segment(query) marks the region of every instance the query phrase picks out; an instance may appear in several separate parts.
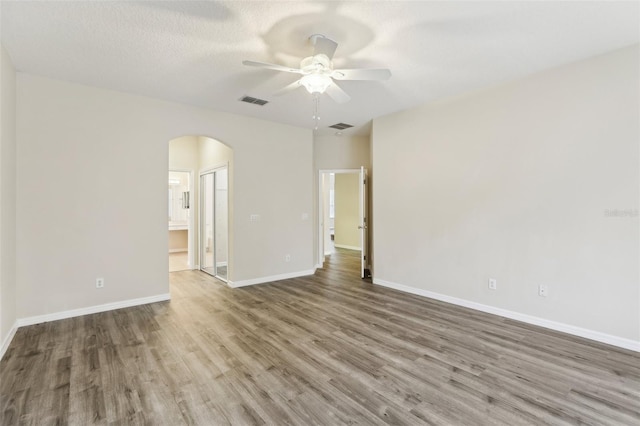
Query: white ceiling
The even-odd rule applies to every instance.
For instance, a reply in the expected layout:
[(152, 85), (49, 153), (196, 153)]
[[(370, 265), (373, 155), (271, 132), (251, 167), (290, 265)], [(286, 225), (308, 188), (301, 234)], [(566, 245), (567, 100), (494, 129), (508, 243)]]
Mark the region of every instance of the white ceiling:
[[(318, 32), (339, 42), (334, 61), (336, 68), (387, 67), (393, 72), (390, 80), (382, 82), (347, 81), (338, 83), (353, 99), (339, 106), (324, 94), (320, 101), (321, 134), (331, 132), (326, 126), (339, 122), (357, 125), (350, 133), (367, 134), (370, 119), (417, 105), (521, 77), (536, 72), (639, 42), (639, 3), (602, 1), (462, 2), (449, 1), (283, 2), (271, 1), (231, 2), (161, 1), (118, 2), (110, 1), (1, 1), (2, 42), (19, 71), (266, 119), (313, 129), (312, 97), (302, 89), (278, 98), (271, 94), (297, 78), (294, 74), (244, 67), (243, 59), (272, 62), (294, 67), (313, 50), (306, 38)], [(272, 101), (264, 107), (238, 102), (244, 94)]]

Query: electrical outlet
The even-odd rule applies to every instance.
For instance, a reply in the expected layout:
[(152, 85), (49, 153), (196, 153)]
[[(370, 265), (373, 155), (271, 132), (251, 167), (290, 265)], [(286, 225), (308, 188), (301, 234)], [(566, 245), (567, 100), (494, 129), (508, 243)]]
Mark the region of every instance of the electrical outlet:
[(489, 277), (488, 284), (489, 289), (494, 290), (498, 289), (497, 288), (497, 280)]
[(99, 289), (104, 287), (105, 282), (104, 278), (96, 278), (96, 288), (98, 288)]
[(286, 254), (285, 256), (285, 260), (286, 262), (290, 262), (291, 258), (291, 255), (290, 254)]
[(540, 286), (539, 284), (539, 290), (538, 292), (539, 296), (543, 297), (547, 297), (548, 295), (548, 286), (546, 285), (541, 284)]

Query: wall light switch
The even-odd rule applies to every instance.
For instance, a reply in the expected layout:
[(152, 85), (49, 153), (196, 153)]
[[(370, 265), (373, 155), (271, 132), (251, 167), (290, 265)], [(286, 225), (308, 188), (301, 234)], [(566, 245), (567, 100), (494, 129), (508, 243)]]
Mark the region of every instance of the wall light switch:
[(497, 288), (497, 280), (489, 277), (488, 284), (489, 289), (494, 290), (498, 289)]

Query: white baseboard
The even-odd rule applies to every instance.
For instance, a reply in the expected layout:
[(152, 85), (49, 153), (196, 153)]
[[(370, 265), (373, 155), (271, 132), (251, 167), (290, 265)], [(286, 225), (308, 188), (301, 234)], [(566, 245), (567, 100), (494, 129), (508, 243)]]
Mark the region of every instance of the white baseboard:
[(352, 250), (360, 251), (361, 249), (361, 247), (355, 246), (345, 245), (339, 244), (335, 244), (334, 242), (334, 247), (339, 248), (347, 249)]
[(307, 270), (277, 275), (257, 278), (253, 279), (239, 281), (233, 282), (229, 280), (227, 284), (232, 288), (235, 288), (253, 285), (271, 282), (276, 281), (304, 276), (313, 275), (315, 272), (314, 268), (313, 270)]
[(12, 340), (15, 335), (18, 328), (18, 326), (17, 322), (15, 322), (7, 335), (2, 343), (0, 347), (0, 361), (3, 358)]
[(177, 249), (169, 249), (168, 253), (177, 253), (188, 252), (188, 249), (186, 248), (179, 248)]
[(114, 310), (158, 302), (167, 301), (171, 299), (170, 293), (153, 296), (127, 300), (71, 310), (54, 313), (18, 319), (17, 322), (17, 326), (20, 327), (75, 317), (85, 315)]
[(634, 351), (640, 352), (640, 341), (632, 340), (600, 332), (542, 318), (466, 300), (405, 285), (374, 278), (372, 283), (374, 284), (413, 294), (472, 309), (542, 327), (554, 330)]

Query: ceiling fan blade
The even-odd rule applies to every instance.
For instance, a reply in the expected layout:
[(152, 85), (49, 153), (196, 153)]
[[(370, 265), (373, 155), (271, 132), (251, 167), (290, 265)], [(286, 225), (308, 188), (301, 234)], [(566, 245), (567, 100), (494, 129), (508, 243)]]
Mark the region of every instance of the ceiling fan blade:
[(250, 66), (281, 71), (300, 74), (303, 72), (299, 69), (293, 68), (275, 64), (261, 62), (244, 60), (246, 61), (241, 62), (246, 66)]
[(389, 69), (339, 69), (332, 72), (331, 77), (337, 80), (387, 80), (391, 77), (391, 73)]
[(314, 56), (319, 54), (323, 54), (327, 56), (331, 60), (333, 56), (338, 45), (336, 42), (330, 39), (323, 36), (316, 36), (314, 42), (315, 43)]
[(302, 86), (300, 85), (301, 80), (296, 80), (296, 81), (290, 84), (274, 93), (273, 92), (273, 96), (281, 96), (286, 94)]
[(325, 93), (331, 97), (335, 102), (340, 103), (346, 103), (351, 99), (349, 95), (341, 88), (340, 88), (335, 82), (328, 86)]

